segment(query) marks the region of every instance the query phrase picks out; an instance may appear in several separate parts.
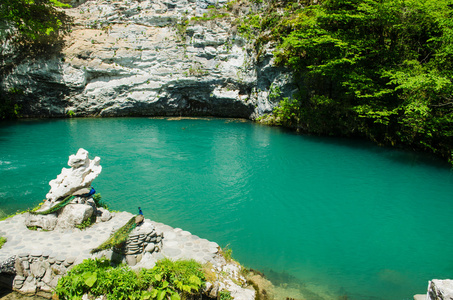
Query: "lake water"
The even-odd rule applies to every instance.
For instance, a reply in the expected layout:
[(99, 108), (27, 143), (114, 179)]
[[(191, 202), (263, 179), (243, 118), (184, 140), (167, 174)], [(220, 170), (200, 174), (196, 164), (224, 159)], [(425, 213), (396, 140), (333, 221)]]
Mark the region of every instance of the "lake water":
[(210, 119), (168, 119), (125, 118), (109, 119), (29, 120), (0, 124), (0, 215), (26, 209), (42, 201), (49, 190), (48, 182), (56, 177), (67, 164), (68, 157), (82, 147), (90, 152), (90, 157), (101, 156), (102, 173), (94, 182), (95, 187), (112, 209), (137, 213), (137, 206), (141, 206), (146, 217), (183, 229), (233, 249), (233, 257), (246, 266), (263, 271), (276, 283), (284, 282), (304, 295), (308, 299), (336, 299), (347, 294), (348, 299), (411, 299), (415, 293), (426, 293), (427, 280), (453, 278), (453, 172), (448, 164), (420, 154), (379, 147), (363, 141), (295, 135), (283, 130), (238, 120)]

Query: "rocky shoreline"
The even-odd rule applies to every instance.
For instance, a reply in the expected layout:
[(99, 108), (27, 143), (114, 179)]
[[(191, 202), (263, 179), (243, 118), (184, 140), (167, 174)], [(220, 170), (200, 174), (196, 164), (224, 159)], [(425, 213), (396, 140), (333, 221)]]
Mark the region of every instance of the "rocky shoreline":
[(255, 291), (241, 274), (241, 267), (237, 262), (225, 258), (218, 244), (199, 237), (181, 229), (155, 222), (145, 218), (140, 208), (137, 216), (127, 212), (111, 212), (102, 207), (100, 200), (96, 200), (95, 189), (89, 188), (102, 169), (99, 156), (90, 161), (87, 150), (79, 149), (78, 153), (70, 156), (68, 162), (69, 168), (63, 168), (61, 174), (49, 182), (51, 188), (44, 201), (37, 209), (14, 216), (0, 222), (0, 237), (7, 238), (0, 250), (0, 285), (27, 295), (50, 296), (60, 280), (72, 267), (81, 263), (85, 260), (105, 257), (113, 262), (126, 264), (133, 270), (153, 268), (158, 260), (166, 258), (171, 260), (192, 259), (202, 264), (209, 264), (210, 273), (215, 274), (211, 280), (206, 282), (204, 294), (211, 298), (216, 298), (221, 291), (228, 291), (234, 299), (254, 299)]
[[(78, 153), (70, 156), (68, 162), (69, 168), (63, 168), (61, 174), (49, 183), (51, 188), (44, 202), (34, 210), (13, 216), (0, 222), (0, 237), (7, 240), (0, 249), (0, 286), (27, 295), (50, 298), (59, 280), (75, 266), (87, 259), (106, 258), (114, 262), (127, 264), (133, 270), (152, 269), (159, 260), (167, 258), (174, 261), (182, 259), (192, 259), (208, 267), (211, 279), (205, 282), (203, 293), (208, 298), (215, 299), (219, 297), (220, 292), (228, 292), (235, 300), (251, 300), (256, 298), (273, 299), (272, 292), (263, 291), (257, 282), (263, 281), (262, 277), (255, 281), (242, 275), (243, 267), (237, 262), (228, 258), (218, 244), (194, 235), (187, 231), (150, 220), (145, 218), (140, 208), (138, 216), (127, 212), (111, 212), (102, 207), (100, 200), (96, 198), (94, 189), (87, 189), (102, 170), (99, 156), (90, 161), (87, 150), (79, 149)], [(415, 300), (428, 300), (453, 299), (453, 280), (433, 280), (429, 282), (427, 295), (414, 295)], [(116, 239), (110, 244), (106, 242), (119, 233), (123, 234), (123, 239)], [(268, 281), (263, 284), (269, 291), (273, 287)]]
[[(110, 236), (111, 232), (125, 224), (133, 215), (127, 212), (112, 213), (112, 218), (106, 222), (97, 222), (90, 227), (83, 230), (77, 228), (53, 231), (35, 231), (28, 229), (25, 223), (28, 213), (18, 215), (0, 222), (0, 236), (6, 237), (8, 241), (0, 250), (1, 283), (5, 286), (12, 283), (12, 289), (25, 294), (35, 294), (41, 296), (48, 296), (56, 285), (59, 279), (75, 265), (81, 263), (84, 259), (106, 257), (113, 260), (118, 254), (111, 250), (101, 252), (91, 255), (90, 251)], [(243, 288), (234, 282), (246, 283), (244, 278), (239, 274), (240, 266), (234, 262), (227, 262), (220, 252), (220, 248), (217, 243), (208, 241), (181, 229), (172, 227), (146, 219), (144, 223), (130, 234), (128, 242), (137, 245), (141, 245), (144, 251), (129, 253), (122, 258), (132, 269), (151, 268), (155, 265), (156, 261), (165, 258), (176, 259), (193, 259), (201, 263), (211, 262), (214, 273), (228, 274), (219, 281), (217, 286), (207, 285), (206, 292), (214, 295), (220, 290), (229, 290), (235, 299), (254, 299), (255, 291), (251, 288)], [(150, 248), (139, 242), (140, 237), (144, 241), (154, 239)]]

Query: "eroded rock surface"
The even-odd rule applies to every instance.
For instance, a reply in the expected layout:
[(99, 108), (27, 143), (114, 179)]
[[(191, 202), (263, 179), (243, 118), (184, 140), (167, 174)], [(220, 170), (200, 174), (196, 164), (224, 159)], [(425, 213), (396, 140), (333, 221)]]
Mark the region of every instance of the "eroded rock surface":
[(453, 299), (453, 280), (442, 280), (434, 279), (429, 282), (427, 295), (426, 299), (429, 300), (446, 300)]
[(55, 202), (55, 201), (71, 195), (80, 190), (89, 188), (94, 179), (99, 175), (102, 170), (100, 163), (100, 157), (95, 157), (92, 161), (88, 157), (88, 152), (84, 149), (80, 148), (76, 154), (69, 157), (68, 165), (72, 168), (63, 168), (61, 172), (56, 179), (50, 181), (49, 184), (52, 187), (46, 197), (50, 202)]
[(259, 59), (245, 40), (237, 34), (233, 14), (207, 20), (204, 16), (224, 14), (225, 0), (215, 1), (206, 0), (156, 1), (91, 0), (75, 2), (75, 7), (65, 10), (74, 20), (74, 25), (61, 55), (24, 62), (13, 68), (11, 73), (3, 80), (2, 87), (6, 92), (12, 88), (24, 93), (19, 95), (23, 116), (64, 116), (68, 114), (79, 116), (215, 116), (252, 118), (270, 112), (280, 99), (270, 96), (272, 88), (279, 87), (283, 96), (290, 96), (294, 90), (290, 73), (286, 70), (272, 66), (272, 49), (262, 49)]

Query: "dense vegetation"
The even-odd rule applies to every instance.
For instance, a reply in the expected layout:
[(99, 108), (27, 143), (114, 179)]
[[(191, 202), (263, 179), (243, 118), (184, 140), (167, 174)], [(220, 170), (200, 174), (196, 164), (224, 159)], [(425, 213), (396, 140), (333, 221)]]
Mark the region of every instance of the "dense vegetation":
[(142, 269), (138, 274), (126, 266), (121, 266), (113, 267), (108, 259), (103, 258), (101, 259), (87, 260), (71, 269), (67, 275), (59, 280), (55, 292), (61, 300), (66, 299), (82, 299), (83, 294), (87, 294), (95, 297), (106, 295), (107, 299), (156, 299), (161, 300), (165, 299), (176, 300), (201, 293), (201, 289), (205, 282), (205, 277), (202, 266), (193, 260), (179, 260), (174, 262), (168, 259), (164, 259), (157, 262), (155, 267), (151, 269)]
[[(273, 117), (266, 119), (269, 123), (293, 127), (303, 131), (318, 134), (357, 136), (365, 136), (381, 144), (388, 144), (430, 151), (452, 161), (453, 135), (453, 3), (449, 0), (323, 0), (319, 2), (295, 0), (271, 0), (262, 9), (248, 15), (247, 19), (240, 25), (239, 30), (244, 36), (258, 36), (254, 41), (258, 56), (263, 45), (270, 42), (276, 45), (275, 60), (278, 65), (290, 67), (294, 71), (300, 92), (295, 99), (284, 99), (274, 112)], [(278, 96), (279, 92), (271, 89), (271, 95)]]
[[(68, 5), (56, 0), (2, 0), (0, 3), (0, 84), (4, 77), (18, 61), (27, 57), (34, 57), (51, 53), (58, 50), (62, 43), (62, 37), (69, 27), (70, 21), (66, 14), (58, 8), (70, 7)], [(2, 91), (0, 88), (0, 120), (18, 116), (20, 109), (16, 103), (16, 97), (24, 92), (15, 88), (8, 91)]]

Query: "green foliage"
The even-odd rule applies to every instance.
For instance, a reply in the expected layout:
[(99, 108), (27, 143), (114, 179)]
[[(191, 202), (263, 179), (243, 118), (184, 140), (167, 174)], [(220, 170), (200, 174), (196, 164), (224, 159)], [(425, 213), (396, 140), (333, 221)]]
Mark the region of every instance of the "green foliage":
[(157, 262), (156, 266), (152, 269), (142, 269), (139, 274), (132, 271), (129, 267), (125, 266), (112, 267), (109, 260), (102, 258), (103, 259), (86, 260), (69, 271), (68, 274), (59, 281), (55, 291), (61, 300), (70, 299), (72, 300), (81, 299), (83, 294), (88, 294), (94, 297), (98, 297), (102, 295), (106, 295), (108, 299), (156, 299), (161, 300), (165, 299), (176, 300), (186, 296), (199, 292), (204, 283), (204, 276), (201, 270), (202, 266), (198, 263), (192, 260), (188, 261), (178, 261), (174, 262), (167, 259)]
[(96, 222), (96, 217), (94, 213), (91, 217), (84, 221), (80, 224), (79, 225), (75, 225), (75, 227), (81, 230), (83, 230), (89, 227)]
[(220, 250), (220, 254), (224, 257), (227, 262), (229, 262), (233, 260), (232, 255), (233, 251), (230, 247), (229, 249), (229, 244)]
[(192, 17), (190, 20), (194, 22), (207, 21), (213, 20), (216, 19), (228, 17), (230, 14), (226, 11), (223, 8), (219, 9), (212, 5), (211, 5), (209, 6), (208, 7), (208, 11), (207, 13), (203, 13), (203, 16), (201, 17)]
[(7, 241), (8, 240), (4, 237), (1, 237), (0, 235), (0, 250), (3, 246)]
[(11, 88), (8, 92), (4, 93), (0, 90), (0, 120), (9, 119), (14, 119), (20, 117), (21, 106), (17, 103), (17, 97), (24, 94), (23, 90), (16, 88)]
[(453, 145), (453, 7), (450, 0), (411, 0), (407, 1), (389, 0), (324, 0), (314, 5), (308, 1), (286, 1), (271, 1), (265, 11), (251, 14), (240, 24), (239, 30), (246, 38), (253, 38), (258, 55), (263, 44), (271, 41), (277, 45), (274, 55), (276, 64), (291, 67), (301, 92), (296, 101), (284, 100), (274, 112), (274, 123), (298, 128), (308, 132), (324, 134), (358, 135), (367, 137), (379, 143), (405, 146), (433, 152), (451, 160)]
[(174, 24), (174, 27), (176, 32), (176, 36), (179, 41), (183, 42), (185, 41), (187, 28), (189, 24), (189, 20), (185, 18), (184, 18)]
[(74, 117), (75, 114), (74, 111), (70, 110), (66, 113), (67, 115), (67, 116), (71, 118)]
[(102, 197), (100, 193), (96, 193), (92, 196), (94, 203), (95, 201), (96, 207), (102, 207), (108, 210), (109, 208), (109, 206), (105, 203), (107, 202), (102, 201)]
[(111, 236), (104, 242), (99, 246), (91, 251), (92, 254), (100, 251), (110, 249), (114, 247), (121, 248), (123, 244), (127, 239), (129, 235), (129, 234), (136, 226), (135, 220), (135, 216), (134, 216), (123, 226), (119, 229)]
[(180, 293), (185, 299), (187, 295), (192, 295), (199, 292), (205, 281), (205, 277), (202, 265), (193, 260), (183, 260), (173, 261), (169, 259), (164, 259), (157, 262), (154, 268), (150, 270), (143, 269), (138, 276), (145, 282), (149, 282), (153, 287), (151, 294), (151, 298), (161, 300), (165, 298), (168, 298), (173, 300), (180, 299)]
[(234, 299), (231, 295), (230, 291), (224, 290), (223, 290), (219, 292), (218, 299), (221, 300), (230, 300)]
[(49, 37), (58, 35), (64, 27), (64, 24), (67, 20), (66, 15), (62, 11), (55, 9), (70, 7), (70, 5), (62, 3), (56, 0), (2, 0), (0, 7), (0, 19), (10, 23), (17, 29), (18, 33), (15, 40), (20, 40), (21, 42), (43, 40), (48, 40)]
[(104, 258), (101, 259), (87, 260), (71, 269), (66, 276), (60, 279), (56, 288), (55, 292), (61, 300), (67, 299), (69, 300), (82, 299), (82, 295), (86, 293), (95, 297), (103, 295), (107, 295), (107, 299), (140, 299), (141, 294), (140, 283), (137, 279), (137, 275), (129, 268), (125, 266), (119, 266), (115, 268), (110, 266), (110, 261)]
[(289, 127), (294, 127), (299, 124), (300, 112), (300, 106), (298, 100), (291, 100), (288, 98), (284, 98), (279, 104), (279, 106), (275, 107), (273, 111), (275, 118), (276, 125), (281, 125)]
[(32, 214), (41, 215), (45, 215), (53, 213), (59, 210), (64, 207), (68, 204), (73, 200), (75, 196), (72, 196), (70, 195), (50, 208), (44, 211), (40, 211), (32, 210), (29, 212)]

